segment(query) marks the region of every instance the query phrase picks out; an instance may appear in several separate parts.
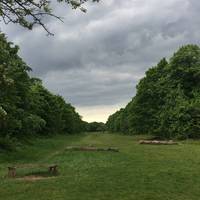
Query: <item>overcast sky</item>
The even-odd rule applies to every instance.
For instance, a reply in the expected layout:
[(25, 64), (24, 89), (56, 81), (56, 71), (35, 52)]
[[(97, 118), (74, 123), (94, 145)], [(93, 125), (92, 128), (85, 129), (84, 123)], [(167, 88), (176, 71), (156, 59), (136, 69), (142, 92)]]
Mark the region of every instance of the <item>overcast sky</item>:
[(9, 39), (20, 46), (20, 55), (29, 65), (33, 70), (33, 75), (41, 78), (45, 86), (51, 91), (62, 96), (76, 108), (85, 121), (106, 121), (107, 117), (114, 112), (128, 103), (135, 94), (136, 90), (135, 87), (140, 78), (144, 76), (146, 70), (157, 63), (161, 58), (165, 57), (169, 58), (181, 45), (192, 43), (199, 44), (200, 38), (200, 0), (169, 0), (165, 1), (157, 0), (103, 0), (98, 4), (87, 4), (88, 11), (87, 14), (77, 11), (71, 10), (66, 6), (55, 6), (53, 11), (64, 18), (64, 23), (60, 23), (54, 19), (46, 21), (51, 32), (55, 33), (55, 37), (47, 37), (45, 31), (38, 27), (31, 32), (14, 25), (1, 26), (1, 30), (6, 33)]

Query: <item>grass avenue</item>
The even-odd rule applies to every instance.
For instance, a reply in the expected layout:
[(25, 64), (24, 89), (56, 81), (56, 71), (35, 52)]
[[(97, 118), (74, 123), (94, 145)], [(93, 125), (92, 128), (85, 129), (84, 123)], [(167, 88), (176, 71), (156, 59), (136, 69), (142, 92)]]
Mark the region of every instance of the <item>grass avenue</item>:
[[(200, 181), (199, 177), (200, 173), (200, 157), (199, 159), (200, 147), (198, 141), (185, 141), (178, 145), (166, 146), (168, 145), (143, 145), (139, 144), (139, 140), (149, 138), (146, 136), (127, 136), (108, 134), (91, 133), (85, 134), (69, 136), (58, 136), (47, 139), (36, 139), (31, 146), (26, 146), (17, 152), (13, 152), (1, 154), (0, 174), (1, 178), (0, 185), (0, 199), (15, 200), (27, 199), (32, 200), (53, 200), (57, 199), (82, 200), (104, 200), (111, 199), (128, 200), (132, 199), (151, 200), (171, 199), (176, 200), (183, 199), (198, 200), (199, 193)], [(94, 146), (100, 148), (105, 148), (109, 146), (117, 147), (120, 149), (119, 153), (102, 151), (69, 151), (65, 149), (69, 146)], [(57, 163), (59, 167), (59, 174), (56, 176), (46, 176), (46, 170), (42, 165), (47, 164)], [(12, 164), (26, 166), (19, 169), (17, 177), (13, 179), (5, 177), (7, 173), (7, 167)]]

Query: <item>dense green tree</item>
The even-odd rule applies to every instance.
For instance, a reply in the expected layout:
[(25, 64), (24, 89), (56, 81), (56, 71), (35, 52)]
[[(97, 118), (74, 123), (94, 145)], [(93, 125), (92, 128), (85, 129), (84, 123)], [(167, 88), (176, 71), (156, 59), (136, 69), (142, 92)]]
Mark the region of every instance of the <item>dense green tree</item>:
[(106, 131), (106, 127), (104, 123), (100, 122), (90, 122), (92, 123), (87, 123), (86, 128), (87, 131), (90, 132), (102, 132)]
[(18, 46), (13, 46), (12, 43), (8, 43), (5, 38), (5, 37), (2, 33), (0, 36), (0, 49), (1, 53), (0, 58), (0, 85), (1, 89), (0, 94), (0, 106), (7, 114), (4, 119), (4, 121), (0, 124), (4, 124), (2, 128), (1, 133), (8, 133), (12, 132), (12, 134), (19, 131), (22, 125), (21, 118), (24, 114), (24, 109), (26, 109), (28, 100), (28, 96), (27, 96), (29, 88), (29, 83), (30, 85), (29, 78), (28, 73), (27, 73), (30, 69), (22, 60), (17, 54), (18, 50)]
[(167, 138), (179, 137), (180, 138), (186, 138), (190, 137), (195, 138), (200, 137), (200, 58), (200, 48), (195, 45), (188, 45), (179, 49), (168, 62), (164, 58), (159, 62), (157, 66), (151, 68), (146, 72), (146, 76), (141, 80), (137, 86), (137, 91), (136, 95), (128, 105), (123, 109), (110, 116), (107, 123), (109, 130), (116, 132), (120, 132), (136, 134), (153, 134), (158, 137)]
[(137, 113), (136, 115), (132, 115), (130, 118), (130, 122), (131, 124), (134, 128), (133, 132), (137, 134), (144, 133), (151, 133), (156, 129), (157, 125), (157, 119), (158, 113), (163, 105), (164, 103), (164, 97), (166, 94), (166, 89), (161, 87), (163, 87), (163, 81), (165, 81), (165, 77), (166, 73), (165, 67), (167, 66), (167, 61), (164, 59), (162, 59), (157, 66), (154, 67), (149, 69), (146, 73), (146, 77), (141, 80), (137, 86), (137, 94), (128, 110), (129, 113)]
[(42, 82), (38, 79), (30, 77), (28, 73), (31, 69), (23, 61), (18, 55), (18, 47), (8, 42), (3, 34), (0, 34), (0, 52), (1, 50), (0, 59), (0, 137), (8, 138), (18, 138), (18, 139), (33, 135), (39, 134), (46, 135), (58, 133), (77, 133), (84, 130), (83, 122), (79, 114), (75, 110), (75, 108), (68, 103), (60, 96), (53, 94), (43, 87)]

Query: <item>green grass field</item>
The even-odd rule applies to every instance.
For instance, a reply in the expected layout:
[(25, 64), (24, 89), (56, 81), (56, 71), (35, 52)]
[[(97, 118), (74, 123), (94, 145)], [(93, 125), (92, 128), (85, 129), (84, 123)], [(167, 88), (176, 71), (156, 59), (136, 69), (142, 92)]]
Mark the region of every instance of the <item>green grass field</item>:
[[(84, 135), (64, 136), (58, 136), (48, 139), (38, 139), (34, 141), (32, 145), (25, 147), (16, 153), (0, 153), (0, 200), (169, 200), (198, 200), (200, 197), (200, 142), (186, 141), (179, 145), (169, 146), (163, 146), (141, 145), (138, 144), (139, 137), (108, 134), (82, 134)], [(18, 176), (23, 176), (29, 173), (45, 172), (46, 168), (38, 167), (41, 163), (46, 165), (54, 163), (59, 164), (59, 176), (38, 180), (10, 179), (5, 176), (8, 166), (21, 164), (30, 166), (35, 165), (30, 169), (19, 169)], [(78, 152), (66, 151), (65, 148), (72, 145), (83, 146), (93, 145), (99, 147), (104, 147), (111, 146), (120, 148), (120, 152)]]

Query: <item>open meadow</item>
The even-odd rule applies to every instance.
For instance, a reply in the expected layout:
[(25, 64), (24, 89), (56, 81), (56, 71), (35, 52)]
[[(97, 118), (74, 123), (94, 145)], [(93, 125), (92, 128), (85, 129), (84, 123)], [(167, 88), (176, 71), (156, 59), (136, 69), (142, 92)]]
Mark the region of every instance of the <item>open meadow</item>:
[[(32, 144), (25, 147), (17, 152), (5, 153), (0, 153), (0, 200), (57, 200), (115, 200), (169, 200), (198, 200), (200, 193), (200, 142), (196, 141), (184, 141), (179, 145), (165, 146), (141, 145), (137, 143), (139, 139), (145, 138), (145, 136), (128, 136), (109, 134), (101, 134), (92, 133), (88, 134), (65, 136), (57, 136), (46, 139), (36, 139)], [(84, 146), (107, 147), (118, 147), (121, 152), (102, 152), (68, 151), (65, 148), (69, 146)], [(60, 173), (56, 176), (45, 176), (42, 178), (34, 179), (32, 176), (38, 174), (44, 175), (47, 170), (43, 165), (58, 164)], [(7, 174), (7, 166), (25, 166), (17, 169), (17, 178), (8, 178), (4, 176)], [(27, 179), (27, 174), (33, 174)]]

